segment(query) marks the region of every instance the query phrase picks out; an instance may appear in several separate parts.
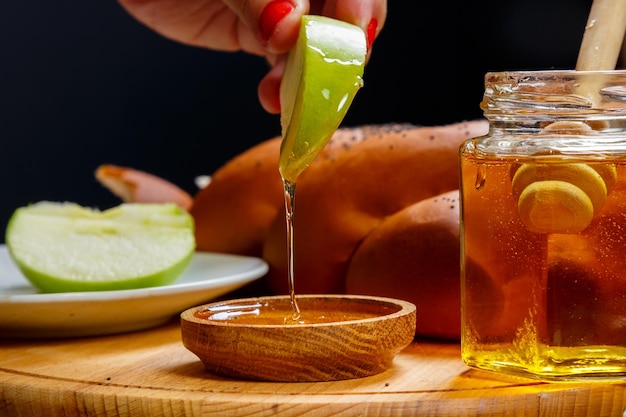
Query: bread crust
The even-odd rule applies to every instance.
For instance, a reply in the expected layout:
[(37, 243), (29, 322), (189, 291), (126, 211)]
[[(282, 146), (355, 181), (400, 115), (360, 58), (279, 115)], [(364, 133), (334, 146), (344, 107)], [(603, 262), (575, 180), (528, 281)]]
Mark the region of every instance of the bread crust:
[[(317, 161), (302, 175), (296, 187), (294, 247), (295, 271), (295, 290), (301, 293), (342, 293), (346, 291), (345, 278), (351, 258), (365, 238), (388, 217), (421, 200), (459, 188), (459, 169), (458, 154), (460, 145), (468, 138), (486, 133), (487, 125), (482, 121), (471, 121), (446, 126), (420, 127), (406, 125), (387, 127), (368, 132), (365, 139), (344, 152), (337, 152), (333, 158)], [(288, 289), (284, 217), (277, 216), (271, 225), (263, 247), (263, 257), (270, 265), (268, 280), (273, 291), (284, 294)]]
[[(295, 290), (297, 294), (326, 293), (356, 293), (395, 297), (412, 302), (418, 307), (416, 335), (456, 340), (460, 335), (459, 214), (458, 201), (459, 175), (459, 147), (465, 140), (487, 134), (487, 120), (476, 120), (441, 126), (427, 127), (404, 124), (372, 125), (338, 129), (324, 150), (301, 175), (296, 185), (294, 246), (295, 254)], [(197, 250), (263, 257), (270, 266), (265, 282), (274, 294), (288, 293), (286, 229), (284, 191), (278, 168), (281, 138), (276, 137), (260, 143), (230, 160), (211, 176), (209, 184), (197, 193), (189, 210), (195, 221)], [(146, 183), (122, 181), (132, 169), (126, 167), (124, 177), (117, 174), (100, 176), (99, 181), (123, 198), (137, 201), (163, 184), (150, 176), (133, 174), (133, 178), (144, 178)], [(170, 188), (164, 199), (184, 193)]]
[(264, 239), (270, 223), (283, 206), (282, 182), (278, 170), (278, 158), (280, 147), (280, 138), (273, 138), (257, 145), (240, 154), (218, 169), (211, 177), (210, 183), (196, 194), (190, 211), (196, 223), (196, 242), (198, 250), (204, 251), (229, 253), (260, 257)]
[(409, 300), (417, 306), (420, 312), (417, 316), (416, 331), (419, 335), (451, 339), (457, 338), (460, 333), (460, 278), (459, 191), (453, 190), (415, 203), (384, 219), (363, 241), (352, 256), (346, 274), (346, 293), (374, 295)]

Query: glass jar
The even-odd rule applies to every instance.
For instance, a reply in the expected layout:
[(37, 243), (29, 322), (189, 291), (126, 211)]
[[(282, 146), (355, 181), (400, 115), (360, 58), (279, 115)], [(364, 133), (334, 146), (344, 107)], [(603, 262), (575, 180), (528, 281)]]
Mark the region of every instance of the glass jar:
[(527, 71), (488, 73), (485, 78), (485, 92), (481, 107), (490, 124), (488, 135), (468, 140), (461, 148), (461, 206), (462, 358), (469, 367), (548, 380), (588, 378), (626, 378), (626, 72)]

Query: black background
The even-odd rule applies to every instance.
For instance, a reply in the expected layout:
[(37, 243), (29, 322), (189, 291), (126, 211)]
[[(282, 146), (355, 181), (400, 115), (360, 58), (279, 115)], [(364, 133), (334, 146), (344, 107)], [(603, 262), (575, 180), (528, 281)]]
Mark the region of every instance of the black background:
[[(266, 114), (257, 100), (256, 87), (267, 68), (263, 59), (239, 53), (221, 53), (179, 44), (164, 38), (134, 20), (114, 1), (35, 0), (28, 2), (4, 1), (0, 11), (0, 227), (4, 227), (15, 208), (39, 200), (71, 201), (104, 209), (120, 202), (94, 180), (93, 172), (102, 162), (130, 166), (167, 178), (193, 193), (195, 176), (210, 173), (244, 149), (280, 133), (279, 116)], [(424, 2), (417, 0), (389, 0), (388, 19), (365, 72), (365, 87), (359, 93), (343, 124), (347, 126), (369, 123), (406, 122), (422, 125), (437, 125), (482, 117), (479, 104), (482, 97), (484, 72), (497, 70), (574, 68), (591, 0), (493, 0), (480, 2)]]

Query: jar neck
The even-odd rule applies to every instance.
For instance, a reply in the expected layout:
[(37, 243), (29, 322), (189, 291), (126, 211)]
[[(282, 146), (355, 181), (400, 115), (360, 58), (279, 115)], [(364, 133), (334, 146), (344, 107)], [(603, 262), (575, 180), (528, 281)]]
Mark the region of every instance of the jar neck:
[(588, 125), (595, 131), (613, 134), (626, 132), (626, 71), (519, 71), (515, 72), (488, 72), (485, 77), (485, 91), (481, 107), (484, 115), (490, 122), (492, 131), (529, 134), (536, 134), (543, 131), (550, 124), (561, 121), (559, 131), (563, 134), (580, 134), (580, 123)]

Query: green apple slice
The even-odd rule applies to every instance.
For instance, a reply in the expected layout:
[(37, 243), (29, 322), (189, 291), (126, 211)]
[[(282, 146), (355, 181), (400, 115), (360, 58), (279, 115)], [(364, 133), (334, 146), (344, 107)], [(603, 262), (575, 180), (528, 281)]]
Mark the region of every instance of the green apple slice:
[(303, 15), (298, 39), (294, 48), (289, 52), (280, 89), (282, 141), (279, 163), (280, 174), (286, 180), (295, 183), (297, 178), (323, 149), (341, 123), (357, 92), (363, 85), (363, 75), (366, 56), (366, 40), (364, 31), (357, 26), (338, 20), (321, 16)]
[(15, 263), (29, 281), (42, 292), (66, 292), (114, 290), (140, 288), (169, 284), (175, 281), (190, 264), (195, 249), (194, 222), (190, 214), (174, 204), (150, 204), (128, 203), (103, 211), (83, 207), (74, 203), (61, 203), (44, 201), (16, 209), (10, 218), (5, 237), (8, 252)]

